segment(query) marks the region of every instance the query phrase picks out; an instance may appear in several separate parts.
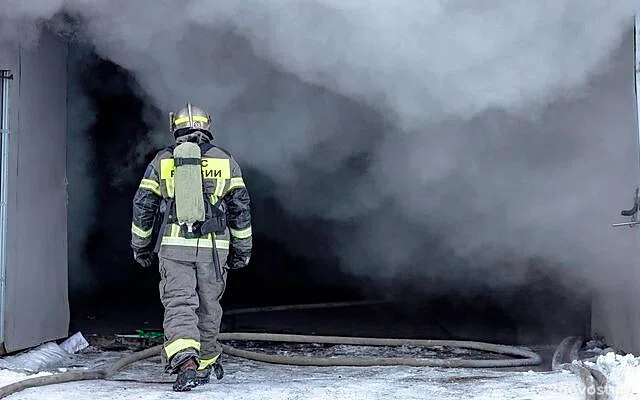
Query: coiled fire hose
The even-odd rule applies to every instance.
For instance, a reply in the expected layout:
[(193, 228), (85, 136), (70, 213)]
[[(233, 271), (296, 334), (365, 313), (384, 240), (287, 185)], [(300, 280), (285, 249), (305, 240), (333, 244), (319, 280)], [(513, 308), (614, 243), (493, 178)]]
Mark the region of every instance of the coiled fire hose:
[[(485, 368), (531, 366), (541, 364), (541, 357), (536, 353), (519, 347), (471, 341), (350, 337), (260, 333), (227, 332), (219, 335), (220, 341), (269, 341), (274, 342), (332, 344), (378, 346), (421, 346), (425, 347), (440, 346), (478, 350), (520, 358), (479, 360), (471, 359), (428, 359), (401, 357), (397, 358), (385, 357), (312, 357), (276, 355), (238, 349), (222, 343), (223, 353), (256, 361), (279, 364), (306, 366), (399, 366), (469, 368)], [(0, 388), (0, 399), (29, 388), (74, 381), (108, 379), (127, 366), (138, 361), (160, 355), (163, 345), (158, 345), (124, 357), (111, 364), (86, 371), (74, 371), (26, 379)], [(380, 302), (345, 302), (258, 308), (230, 311), (226, 315), (234, 315), (258, 312), (336, 307), (378, 303)]]

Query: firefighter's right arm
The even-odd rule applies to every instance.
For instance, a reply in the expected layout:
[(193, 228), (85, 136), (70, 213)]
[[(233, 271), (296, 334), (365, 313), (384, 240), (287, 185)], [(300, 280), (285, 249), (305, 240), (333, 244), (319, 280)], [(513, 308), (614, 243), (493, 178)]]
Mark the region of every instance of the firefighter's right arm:
[(252, 233), (250, 203), (250, 199), (248, 191), (243, 180), (241, 170), (236, 161), (232, 157), (232, 176), (229, 188), (224, 197), (226, 208), (227, 223), (230, 231), (230, 249), (228, 261), (229, 268), (234, 269), (244, 268), (249, 262), (252, 250)]
[(134, 251), (151, 249), (152, 236), (155, 218), (159, 208), (162, 197), (160, 189), (159, 179), (156, 160), (154, 159), (148, 166), (137, 190), (133, 202), (133, 214), (131, 230), (132, 235), (131, 242), (131, 246)]

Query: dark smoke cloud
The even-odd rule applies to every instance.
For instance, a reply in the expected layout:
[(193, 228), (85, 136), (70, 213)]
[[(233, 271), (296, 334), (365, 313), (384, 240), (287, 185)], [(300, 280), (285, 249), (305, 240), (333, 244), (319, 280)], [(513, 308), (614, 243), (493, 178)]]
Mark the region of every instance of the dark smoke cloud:
[[(212, 110), (221, 142), (235, 152), (243, 164), (265, 173), (274, 183), (269, 189), (288, 212), (303, 217), (317, 217), (338, 223), (333, 244), (347, 270), (362, 275), (392, 277), (412, 272), (455, 281), (474, 280), (498, 285), (518, 281), (523, 274), (512, 264), (508, 269), (493, 267), (493, 261), (542, 256), (552, 264), (571, 265), (570, 272), (605, 278), (615, 268), (626, 267), (632, 239), (609, 226), (618, 217), (614, 205), (626, 206), (635, 180), (635, 121), (633, 96), (632, 17), (637, 6), (633, 1), (541, 0), (395, 2), (389, 1), (192, 1), (5, 0), (4, 17), (21, 23), (46, 20), (63, 11), (81, 16), (84, 32), (100, 54), (135, 73), (144, 91), (159, 109), (170, 111), (190, 100)], [(168, 141), (164, 119), (148, 122), (157, 128), (132, 154), (140, 155)], [(310, 85), (292, 84), (289, 75)], [(595, 274), (606, 264), (608, 273)], [(351, 100), (337, 100), (336, 93)]]
[[(68, 87), (69, 91), (67, 120), (68, 128), (68, 141), (67, 148), (68, 154), (67, 169), (68, 211), (74, 216), (68, 219), (69, 273), (69, 285), (72, 292), (79, 290), (89, 292), (97, 287), (97, 281), (87, 264), (85, 249), (86, 240), (95, 222), (95, 206), (97, 199), (95, 191), (95, 181), (90, 167), (94, 161), (91, 140), (86, 131), (94, 121), (94, 113), (83, 94), (76, 80), (70, 79)], [(75, 50), (69, 53), (69, 73), (73, 76), (77, 76), (82, 73), (79, 60), (84, 58), (83, 51)]]

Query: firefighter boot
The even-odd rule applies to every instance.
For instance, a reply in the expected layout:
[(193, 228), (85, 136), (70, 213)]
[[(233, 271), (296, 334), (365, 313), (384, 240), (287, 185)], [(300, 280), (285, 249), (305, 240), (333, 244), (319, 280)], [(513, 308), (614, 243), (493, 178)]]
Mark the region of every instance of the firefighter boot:
[(179, 367), (176, 380), (173, 386), (173, 390), (177, 392), (189, 391), (193, 388), (197, 386), (197, 364), (195, 358), (190, 358), (182, 363)]

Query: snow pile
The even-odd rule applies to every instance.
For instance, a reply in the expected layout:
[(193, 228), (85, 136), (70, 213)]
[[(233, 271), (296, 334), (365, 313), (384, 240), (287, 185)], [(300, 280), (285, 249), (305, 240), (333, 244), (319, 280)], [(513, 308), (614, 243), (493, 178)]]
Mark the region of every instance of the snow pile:
[(597, 369), (605, 374), (607, 378), (607, 392), (612, 400), (628, 400), (640, 398), (640, 357), (635, 357), (631, 354), (622, 356), (612, 352), (608, 353), (597, 358), (595, 363), (587, 363), (588, 365)]

